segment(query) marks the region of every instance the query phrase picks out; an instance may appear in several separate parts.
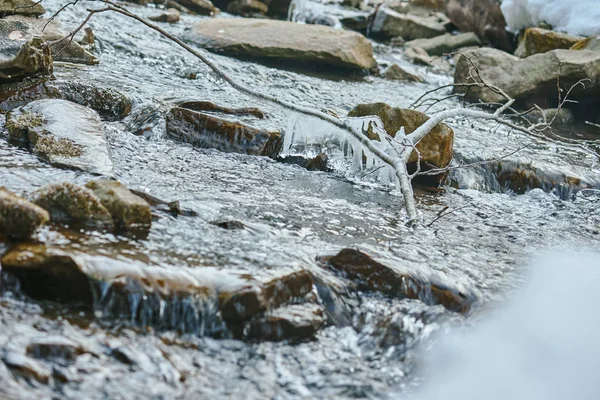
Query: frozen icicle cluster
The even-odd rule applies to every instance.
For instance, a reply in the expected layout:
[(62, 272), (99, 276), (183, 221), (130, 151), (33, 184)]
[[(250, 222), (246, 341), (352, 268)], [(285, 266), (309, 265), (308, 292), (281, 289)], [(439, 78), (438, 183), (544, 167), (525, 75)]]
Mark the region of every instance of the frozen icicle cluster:
[[(358, 140), (342, 130), (334, 127), (330, 124), (318, 119), (295, 113), (290, 113), (285, 131), (282, 155), (302, 155), (308, 157), (313, 157), (326, 150), (332, 145), (342, 150), (345, 157), (349, 162), (349, 168), (351, 175), (357, 178), (375, 179), (385, 186), (395, 182), (397, 188), (395, 171), (387, 164), (381, 161)], [(388, 154), (396, 157), (399, 150), (394, 147), (399, 144), (393, 140), (384, 129), (382, 121), (376, 116), (369, 117), (348, 118), (344, 121), (358, 133), (365, 134), (368, 129), (379, 136), (379, 141), (373, 141), (374, 144)]]
[(518, 31), (525, 28), (537, 26), (542, 22), (550, 24), (556, 31), (563, 31), (573, 35), (591, 36), (600, 35), (600, 0), (504, 0), (502, 3), (501, 8), (507, 22), (509, 30)]

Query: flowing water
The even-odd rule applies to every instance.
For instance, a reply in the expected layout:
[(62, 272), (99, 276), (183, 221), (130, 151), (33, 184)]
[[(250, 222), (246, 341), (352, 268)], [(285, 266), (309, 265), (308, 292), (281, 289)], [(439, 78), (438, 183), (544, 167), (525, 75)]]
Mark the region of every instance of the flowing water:
[[(212, 337), (223, 328), (216, 319), (182, 321), (190, 310), (205, 317), (213, 313), (211, 303), (185, 298), (167, 313), (174, 323), (160, 326), (111, 315), (100, 287), (94, 310), (32, 300), (21, 293), (18, 283), (6, 276), (0, 304), (0, 345), (5, 363), (0, 363), (0, 393), (3, 398), (276, 398), (396, 398), (433, 383), (421, 373), (415, 348), (432, 340), (434, 334), (457, 324), (467, 327), (479, 320), (489, 306), (505, 300), (523, 281), (523, 273), (533, 256), (546, 250), (563, 248), (596, 249), (600, 241), (600, 195), (594, 190), (577, 191), (578, 186), (550, 185), (520, 190), (498, 174), (498, 165), (453, 170), (444, 191), (419, 193), (417, 201), (427, 228), (407, 229), (399, 195), (387, 187), (356, 177), (330, 127), (238, 93), (191, 56), (155, 32), (112, 12), (96, 15), (90, 23), (97, 39), (98, 66), (55, 65), (57, 80), (73, 80), (116, 88), (133, 100), (132, 114), (119, 122), (104, 121), (118, 180), (166, 201), (180, 200), (182, 208), (195, 211), (198, 216), (162, 216), (153, 223), (149, 236), (142, 239), (95, 233), (71, 233), (48, 227), (38, 235), (46, 243), (125, 262), (160, 268), (163, 274), (176, 276), (180, 270), (199, 269), (212, 276), (261, 277), (287, 270), (306, 269), (334, 283), (336, 279), (319, 269), (315, 257), (334, 254), (342, 248), (357, 248), (416, 276), (444, 281), (479, 299), (467, 318), (415, 300), (392, 300), (364, 293), (347, 297), (354, 304), (344, 317), (320, 331), (315, 341), (297, 344), (266, 342), (257, 343)], [(381, 61), (396, 62), (423, 75), (428, 83), (389, 82), (378, 77), (333, 79), (211, 54), (211, 58), (240, 83), (294, 103), (343, 115), (359, 103), (380, 101), (406, 108), (425, 91), (450, 82), (452, 77), (404, 62), (398, 49), (374, 42), (375, 56)], [(334, 172), (312, 172), (265, 158), (191, 147), (165, 138), (164, 115), (174, 103), (186, 100), (208, 100), (227, 107), (259, 106), (269, 117), (260, 126), (280, 130), (291, 139), (286, 152), (329, 153)], [(455, 162), (469, 163), (496, 157), (528, 145), (504, 161), (503, 168), (536, 168), (552, 178), (568, 172), (599, 187), (598, 154), (580, 147), (534, 139), (487, 122), (458, 120), (449, 122), (456, 132)], [(53, 168), (25, 150), (8, 144), (4, 135), (0, 137), (0, 185), (24, 195), (50, 182), (67, 180), (81, 184), (92, 178), (86, 173)], [(21, 377), (6, 365), (32, 343), (44, 339), (58, 341), (66, 338), (85, 345), (85, 353), (71, 360), (63, 355), (39, 361), (54, 376), (47, 385)], [(93, 2), (84, 2), (60, 14), (63, 26), (72, 28), (82, 21)], [(182, 15), (182, 21), (164, 28), (179, 37), (204, 17)], [(214, 225), (214, 221), (241, 220), (246, 229), (226, 230)], [(156, 13), (155, 9), (131, 6), (142, 17)], [(58, 9), (62, 2), (51, 0), (44, 4), (49, 11)], [(146, 300), (138, 297), (129, 302), (137, 306)], [(437, 219), (446, 207), (452, 213)], [(332, 15), (341, 12), (334, 4)]]

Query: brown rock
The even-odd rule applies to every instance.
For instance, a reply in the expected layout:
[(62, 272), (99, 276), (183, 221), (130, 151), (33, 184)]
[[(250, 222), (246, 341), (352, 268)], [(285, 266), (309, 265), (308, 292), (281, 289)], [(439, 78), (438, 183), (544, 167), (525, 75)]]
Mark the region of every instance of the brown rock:
[(173, 138), (202, 148), (215, 148), (221, 151), (276, 157), (280, 150), (282, 143), (281, 133), (257, 129), (244, 124), (219, 118), (215, 116), (182, 108), (174, 107), (167, 116), (167, 134)]
[(36, 205), (18, 196), (2, 187), (0, 187), (0, 236), (5, 236), (17, 239), (24, 239), (28, 238), (40, 227), (50, 220), (48, 212)]
[[(357, 117), (375, 115), (381, 119), (387, 132), (393, 137), (400, 128), (404, 127), (406, 134), (410, 134), (430, 118), (427, 115), (416, 110), (397, 108), (393, 108), (384, 103), (360, 104), (348, 113), (348, 117)], [(434, 166), (437, 168), (444, 168), (449, 165), (453, 154), (454, 133), (452, 129), (445, 124), (441, 123), (434, 128), (429, 135), (424, 138), (416, 147), (419, 151), (421, 155), (422, 169), (428, 165)], [(419, 160), (417, 155), (414, 151), (408, 162), (414, 164)], [(371, 140), (378, 140), (374, 133)]]
[(423, 16), (410, 13), (403, 13), (395, 11), (385, 6), (377, 8), (372, 25), (372, 33), (391, 38), (399, 36), (406, 40), (411, 40), (423, 38), (429, 38), (441, 35), (447, 32), (445, 19), (439, 16), (433, 15), (429, 15)]
[(176, 0), (179, 4), (194, 13), (201, 15), (206, 15), (211, 16), (219, 14), (220, 10), (216, 7), (213, 4), (210, 0)]
[(0, 3), (0, 17), (11, 15), (39, 16), (45, 13), (45, 9), (38, 1), (30, 0), (2, 0)]
[(583, 37), (575, 36), (540, 28), (529, 28), (524, 33), (515, 52), (515, 56), (523, 58), (536, 54), (543, 53), (557, 49), (569, 49), (580, 41), (584, 39)]
[(180, 19), (180, 12), (176, 9), (172, 8), (168, 8), (164, 13), (157, 15), (149, 17), (150, 20), (158, 22), (175, 23), (177, 23)]
[(382, 75), (385, 79), (392, 80), (404, 81), (413, 82), (424, 82), (423, 78), (408, 72), (402, 68), (397, 64), (393, 64), (384, 71)]
[(302, 304), (300, 305), (292, 305), (276, 309), (267, 313), (266, 315), (255, 319), (249, 323), (244, 331), (245, 335), (245, 339), (258, 340), (277, 341), (300, 342), (314, 339), (316, 334), (324, 325), (323, 311), (321, 306), (314, 304)]
[(440, 282), (428, 282), (419, 277), (397, 271), (374, 260), (366, 254), (354, 249), (344, 249), (334, 256), (321, 258), (325, 267), (339, 273), (344, 277), (354, 282), (359, 290), (363, 291), (380, 293), (389, 297), (418, 299), (429, 305), (441, 304), (449, 310), (462, 313), (467, 313), (475, 299), (455, 288), (451, 288)]
[(227, 7), (227, 12), (235, 15), (248, 16), (263, 15), (268, 12), (268, 6), (264, 3), (260, 1), (256, 0), (234, 0), (230, 1)]
[(369, 70), (376, 67), (370, 42), (363, 36), (357, 33), (319, 25), (300, 24), (286, 21), (281, 21), (257, 19), (232, 19), (207, 20), (195, 25), (187, 39), (208, 50), (240, 57), (251, 57), (259, 59), (271, 59), (306, 64), (315, 64), (357, 70)]

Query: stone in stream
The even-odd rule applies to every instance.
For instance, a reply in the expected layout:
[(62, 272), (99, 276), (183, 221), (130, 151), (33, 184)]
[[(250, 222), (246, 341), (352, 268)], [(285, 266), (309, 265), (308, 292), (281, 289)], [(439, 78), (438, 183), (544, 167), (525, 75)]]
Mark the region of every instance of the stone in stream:
[(58, 359), (73, 360), (83, 354), (92, 354), (95, 356), (99, 356), (83, 345), (72, 340), (61, 336), (45, 336), (43, 337), (36, 338), (29, 342), (26, 349), (28, 355), (35, 358), (44, 359)]
[(371, 44), (364, 36), (356, 33), (319, 25), (298, 24), (293, 22), (257, 19), (238, 19), (231, 18), (205, 21), (195, 25), (186, 39), (208, 50), (234, 56), (292, 63), (296, 66), (315, 65), (352, 70), (368, 71), (376, 67)]
[(5, 236), (16, 239), (27, 239), (40, 227), (44, 224), (49, 221), (50, 217), (47, 211), (40, 207), (18, 196), (2, 187), (0, 187), (0, 237)]
[(48, 185), (34, 192), (32, 196), (32, 202), (43, 208), (49, 213), (51, 221), (58, 223), (67, 224), (77, 227), (80, 227), (111, 230), (115, 227), (110, 213), (96, 196), (92, 190), (67, 182)]
[(326, 153), (322, 153), (312, 158), (306, 158), (302, 156), (278, 156), (276, 160), (285, 164), (294, 164), (306, 169), (309, 171), (322, 171), (327, 172), (331, 170), (328, 166), (328, 157)]
[(193, 13), (201, 15), (213, 16), (219, 14), (220, 10), (209, 0), (176, 0), (176, 2), (187, 9)]
[(150, 20), (158, 22), (177, 23), (180, 19), (180, 14), (179, 10), (172, 8), (168, 8), (164, 13), (149, 17)]
[(580, 41), (575, 44), (570, 48), (573, 50), (584, 50), (600, 52), (600, 36), (595, 36), (597, 37), (590, 37)]
[[(56, 41), (65, 37), (66, 33), (61, 30), (60, 26), (56, 20), (39, 19), (20, 16), (11, 16), (4, 19), (0, 20), (0, 36), (8, 35), (7, 39), (11, 41), (13, 45), (22, 45), (36, 37), (42, 37), (44, 42), (49, 42)], [(63, 43), (57, 43), (49, 47), (51, 51), (53, 60), (67, 62), (93, 65), (98, 63), (97, 58), (82, 47), (81, 45), (74, 41), (69, 42), (67, 41)]]
[(505, 51), (512, 52), (514, 49), (513, 35), (505, 29), (507, 25), (501, 9), (499, 0), (446, 0), (445, 12), (455, 26), (462, 32), (475, 32), (482, 41)]
[(390, 38), (399, 36), (406, 40), (410, 40), (435, 37), (447, 33), (446, 21), (438, 16), (434, 15), (430, 16), (423, 16), (406, 13), (397, 12), (385, 6), (381, 6), (377, 10), (373, 20), (371, 32), (375, 34)]
[(104, 179), (87, 182), (86, 187), (92, 190), (95, 195), (110, 213), (117, 228), (121, 230), (130, 231), (143, 231), (147, 232), (151, 227), (152, 217), (150, 205), (142, 198), (134, 194), (125, 186), (121, 182)]
[[(504, 90), (509, 96), (517, 100), (517, 105), (526, 109), (536, 105), (542, 108), (552, 108), (558, 106), (557, 79), (559, 79), (563, 95), (580, 80), (585, 79), (585, 87), (579, 86), (570, 93), (569, 100), (580, 102), (577, 104), (569, 103), (567, 107), (584, 112), (587, 108), (595, 110), (600, 106), (600, 99), (597, 94), (600, 89), (600, 52), (573, 50), (555, 50), (522, 59), (497, 49), (482, 48), (465, 52), (465, 57), (460, 57), (457, 63), (454, 78), (455, 84), (473, 83), (470, 73), (472, 65), (468, 58), (478, 67), (481, 79)], [(470, 88), (460, 87), (453, 88), (456, 93), (466, 93), (466, 100), (498, 103), (507, 101), (504, 97), (488, 88), (475, 86)]]
[(7, 114), (6, 127), (12, 141), (30, 148), (33, 153), (55, 166), (81, 170), (94, 174), (110, 177), (114, 176), (113, 166), (107, 141), (102, 128), (102, 124), (98, 113), (91, 109), (68, 101), (55, 99), (44, 99), (35, 101), (11, 111)]
[(324, 267), (340, 274), (345, 278), (354, 282), (360, 291), (380, 293), (393, 298), (403, 298), (418, 299), (428, 305), (435, 305), (440, 304), (449, 310), (461, 313), (467, 313), (476, 299), (472, 295), (464, 292), (459, 288), (454, 288), (444, 283), (426, 280), (416, 275), (400, 271), (382, 264), (376, 261), (366, 254), (354, 249), (343, 249), (336, 256), (322, 257), (321, 262)]
[(254, 340), (300, 342), (314, 339), (317, 332), (323, 327), (325, 323), (322, 306), (315, 304), (303, 304), (299, 305), (292, 305), (280, 308), (275, 310), (255, 319), (248, 323), (244, 330), (244, 339)]
[(230, 1), (227, 7), (227, 12), (231, 14), (244, 16), (249, 17), (264, 15), (268, 12), (268, 6), (264, 3), (260, 1), (256, 0), (234, 0)]
[(389, 80), (405, 81), (412, 82), (420, 82), (420, 83), (424, 82), (423, 78), (407, 71), (401, 67), (397, 64), (393, 64), (382, 72), (381, 76)]
[(203, 148), (213, 148), (225, 152), (234, 152), (272, 157), (276, 157), (281, 149), (282, 141), (280, 132), (271, 132), (255, 128), (240, 122), (227, 120), (205, 113), (198, 112), (183, 108), (175, 107), (168, 114), (166, 118), (166, 130), (169, 137)]
[(27, 77), (37, 77), (50, 75), (52, 71), (52, 56), (49, 48), (43, 46), (43, 40), (37, 37), (27, 41), (13, 40), (9, 37), (12, 31), (4, 29), (2, 21), (0, 19), (0, 83), (6, 83), (15, 81), (19, 81)]
[[(427, 115), (416, 110), (399, 108), (394, 108), (384, 103), (359, 104), (347, 114), (351, 117), (378, 116), (381, 120), (388, 134), (394, 137), (401, 127), (404, 127), (406, 134), (410, 134), (429, 119)], [(431, 133), (418, 143), (416, 147), (421, 156), (422, 170), (433, 167), (438, 168), (444, 168), (449, 165), (453, 155), (454, 133), (452, 129), (445, 124), (441, 123), (434, 128)], [(414, 151), (409, 160), (409, 164), (416, 165), (419, 156)], [(369, 131), (369, 137), (373, 140), (379, 140), (374, 132)]]
[(481, 42), (477, 35), (471, 32), (467, 33), (463, 33), (454, 35), (450, 33), (427, 39), (417, 39), (405, 43), (404, 46), (408, 48), (413, 47), (421, 48), (427, 52), (431, 56), (440, 56), (446, 53), (450, 53), (464, 47), (480, 46)]
[(10, 92), (5, 92), (5, 97), (0, 105), (0, 110), (6, 112), (26, 104), (35, 100), (46, 99), (61, 99), (70, 101), (90, 108), (96, 111), (106, 120), (112, 121), (122, 119), (131, 112), (132, 106), (130, 99), (116, 89), (101, 86), (77, 80), (71, 81), (49, 81), (16, 91)]
[(0, 3), (0, 17), (3, 18), (9, 15), (39, 16), (45, 13), (45, 9), (40, 3), (39, 1), (29, 0), (2, 0)]
[(543, 53), (557, 49), (569, 49), (584, 38), (582, 37), (540, 28), (528, 28), (522, 35), (519, 41), (519, 45), (515, 51), (515, 56), (523, 58), (536, 54)]
[(45, 384), (49, 383), (51, 375), (51, 371), (39, 362), (25, 355), (9, 350), (0, 355), (0, 357), (5, 365), (15, 374), (29, 380), (34, 380), (40, 383)]
[(50, 247), (40, 244), (19, 244), (10, 249), (1, 260), (4, 272), (18, 277), (24, 292), (35, 298), (70, 303), (81, 303), (92, 306), (106, 318), (122, 318), (143, 326), (151, 326), (161, 329), (175, 329), (186, 333), (222, 335), (225, 323), (238, 338), (241, 334), (244, 324), (266, 312), (284, 305), (300, 302), (313, 290), (312, 275), (306, 271), (285, 269), (277, 272), (266, 272), (256, 275), (240, 272), (219, 271), (213, 268), (192, 268), (153, 266), (137, 261), (125, 261), (81, 253), (75, 249)]
[(244, 115), (253, 116), (260, 119), (265, 119), (265, 114), (260, 109), (252, 107), (240, 108), (232, 108), (221, 106), (215, 103), (208, 101), (187, 101), (177, 104), (178, 107), (196, 111), (205, 112), (214, 112), (227, 114), (232, 115)]

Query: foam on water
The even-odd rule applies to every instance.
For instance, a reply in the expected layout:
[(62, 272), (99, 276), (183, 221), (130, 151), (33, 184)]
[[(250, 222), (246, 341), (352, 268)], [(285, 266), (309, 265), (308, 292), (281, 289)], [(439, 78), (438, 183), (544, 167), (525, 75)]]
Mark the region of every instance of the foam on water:
[(567, 254), (563, 252), (549, 255), (536, 261), (525, 288), (505, 307), (495, 312), (472, 332), (450, 335), (430, 352), (435, 355), (429, 361), (429, 372), (424, 390), (414, 399), (423, 400), (444, 398), (469, 400), (473, 399), (504, 400), (510, 398), (537, 400), (550, 400), (569, 399), (588, 400), (597, 399), (600, 388), (597, 378), (600, 373), (600, 339), (597, 334), (600, 327), (600, 315), (597, 311), (597, 305), (600, 299), (597, 289), (600, 284), (600, 254)]

